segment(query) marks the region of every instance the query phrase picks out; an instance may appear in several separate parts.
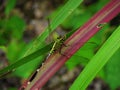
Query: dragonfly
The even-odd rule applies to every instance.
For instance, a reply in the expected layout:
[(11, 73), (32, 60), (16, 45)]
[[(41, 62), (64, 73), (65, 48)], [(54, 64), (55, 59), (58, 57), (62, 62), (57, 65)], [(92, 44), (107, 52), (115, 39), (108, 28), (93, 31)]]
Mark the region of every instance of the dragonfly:
[[(47, 58), (48, 60), (48, 57), (54, 53), (54, 52), (59, 51), (59, 53), (63, 55), (65, 54), (62, 54), (61, 49), (63, 45), (66, 46), (68, 46), (64, 44), (64, 42), (66, 39), (66, 35), (62, 36), (60, 35), (56, 35), (55, 39), (54, 37), (54, 42), (52, 47), (51, 50), (50, 50), (48, 55)], [(50, 19), (48, 17), (48, 26), (49, 30), (48, 28), (49, 32), (50, 34), (51, 28), (50, 23)]]

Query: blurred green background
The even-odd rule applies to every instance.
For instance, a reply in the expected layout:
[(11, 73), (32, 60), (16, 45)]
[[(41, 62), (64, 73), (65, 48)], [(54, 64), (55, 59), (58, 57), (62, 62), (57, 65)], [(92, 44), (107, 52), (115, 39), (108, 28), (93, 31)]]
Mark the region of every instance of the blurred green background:
[[(0, 0), (0, 69), (4, 68), (6, 66), (15, 62), (22, 56), (24, 52), (30, 45), (33, 40), (44, 31), (48, 24), (47, 18), (53, 18), (56, 14), (64, 5), (68, 0)], [(45, 87), (43, 87), (43, 90), (58, 90), (57, 88), (63, 87), (63, 89), (58, 89), (61, 90), (68, 90), (68, 88), (72, 82), (87, 63), (95, 54), (97, 51), (106, 40), (116, 28), (120, 23), (120, 15), (119, 15), (113, 19), (110, 23), (106, 25), (92, 38), (69, 60), (61, 70), (47, 83)], [(72, 12), (70, 16), (67, 17), (55, 31), (56, 32), (61, 35), (62, 34), (63, 35), (71, 31), (72, 30), (76, 30), (81, 26), (88, 20), (108, 2), (110, 1), (108, 0), (84, 0), (80, 6)], [(117, 51), (117, 52), (106, 65), (97, 76), (95, 79), (88, 88), (87, 90), (97, 90), (99, 89), (95, 89), (99, 86), (100, 90), (119, 90), (120, 84), (119, 80), (120, 78), (120, 59), (119, 61), (120, 55), (119, 57), (120, 50)], [(39, 58), (38, 60), (30, 62), (20, 67), (15, 71), (7, 75), (0, 79), (0, 89), (3, 90), (17, 90), (20, 86), (23, 81), (28, 78), (35, 69), (40, 65)], [(45, 44), (49, 43), (49, 40), (47, 39)], [(57, 78), (57, 84), (54, 84), (55, 82)], [(66, 82), (69, 85), (65, 86)], [(67, 75), (69, 78), (66, 79)], [(48, 37), (51, 38), (53, 37)], [(44, 46), (44, 41), (43, 44)], [(70, 74), (71, 76), (68, 75)]]

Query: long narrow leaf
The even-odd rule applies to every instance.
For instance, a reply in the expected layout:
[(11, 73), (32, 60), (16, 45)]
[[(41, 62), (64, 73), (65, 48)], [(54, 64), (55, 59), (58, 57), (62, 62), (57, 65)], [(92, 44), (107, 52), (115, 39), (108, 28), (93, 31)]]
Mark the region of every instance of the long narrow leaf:
[(8, 66), (1, 70), (0, 71), (0, 77), (5, 74), (9, 72), (13, 71), (20, 66), (26, 64), (26, 63), (32, 61), (30, 60), (34, 60), (34, 58), (38, 58), (36, 57), (43, 55), (48, 52), (51, 48), (49, 47), (51, 47), (53, 43), (52, 43), (48, 45), (47, 45), (44, 47), (29, 55), (25, 57), (24, 57), (16, 62)]

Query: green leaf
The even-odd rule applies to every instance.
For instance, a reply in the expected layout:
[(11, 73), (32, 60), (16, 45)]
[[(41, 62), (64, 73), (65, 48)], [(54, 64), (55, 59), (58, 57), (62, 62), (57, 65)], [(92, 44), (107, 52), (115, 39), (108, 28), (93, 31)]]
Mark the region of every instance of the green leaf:
[(24, 20), (18, 16), (12, 16), (7, 22), (6, 28), (11, 31), (12, 31), (12, 37), (20, 39), (21, 37), (22, 39), (23, 31), (24, 30), (26, 25)]
[[(65, 20), (62, 24), (63, 27), (67, 29), (70, 29), (68, 28), (72, 29), (71, 28), (74, 29), (74, 30), (78, 28), (82, 25), (84, 24), (82, 23), (85, 23), (91, 16), (92, 15), (90, 11), (85, 10), (81, 8), (77, 8), (69, 17), (65, 19)], [(86, 13), (87, 11), (87, 15)]]
[[(78, 51), (68, 60), (66, 64), (69, 69), (71, 69), (77, 65), (80, 65), (78, 64), (82, 65), (86, 65), (89, 61), (94, 55), (94, 50), (96, 46), (95, 44), (91, 43), (87, 42), (89, 43), (87, 43)], [(86, 53), (87, 53), (87, 54), (86, 55)]]
[[(53, 43), (52, 43), (48, 45), (47, 45), (44, 47), (29, 55), (18, 60), (14, 63), (8, 66), (1, 70), (0, 71), (0, 77), (8, 72), (10, 72), (14, 70), (22, 65), (23, 65), (31, 61), (31, 60), (35, 60), (35, 58), (39, 57), (37, 56), (42, 56), (50, 50)], [(33, 65), (35, 64), (33, 63), (32, 63)], [(25, 70), (27, 70), (26, 68)], [(30, 68), (30, 67), (29, 66), (29, 68)]]
[(6, 53), (9, 63), (11, 64), (15, 62), (16, 62), (16, 61), (18, 58), (20, 54), (23, 49), (21, 49), (25, 47), (25, 42), (24, 44), (21, 40), (21, 43), (19, 40), (19, 42), (15, 40), (12, 40), (9, 44), (7, 48), (7, 53)]
[[(4, 35), (5, 36), (9, 37), (10, 36), (14, 38), (21, 39), (23, 34), (23, 32), (26, 26), (26, 24), (24, 20), (18, 16), (14, 15), (15, 16), (12, 16), (8, 19), (4, 19), (0, 20), (0, 24), (1, 32), (6, 35)], [(5, 34), (9, 34), (7, 35)]]
[(5, 10), (5, 14), (8, 15), (9, 15), (10, 11), (14, 8), (16, 4), (16, 0), (7, 0), (7, 2)]
[(120, 37), (119, 39), (120, 33), (120, 26), (119, 26), (110, 37), (104, 44), (92, 59), (87, 65), (82, 72), (74, 82), (72, 86), (71, 85), (70, 90), (85, 90), (90, 83), (96, 75), (103, 67), (110, 59), (120, 47)]
[(113, 90), (114, 90), (120, 86), (120, 79), (119, 81), (120, 77), (120, 47), (119, 49), (111, 58), (109, 62), (105, 65), (104, 70), (104, 75), (105, 75), (104, 79), (108, 84), (111, 88)]

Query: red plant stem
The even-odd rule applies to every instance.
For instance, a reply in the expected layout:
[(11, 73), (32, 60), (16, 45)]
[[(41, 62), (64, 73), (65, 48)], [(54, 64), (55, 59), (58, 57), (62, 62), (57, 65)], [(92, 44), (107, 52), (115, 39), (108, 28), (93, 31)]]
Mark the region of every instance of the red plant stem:
[(85, 24), (78, 30), (68, 38), (65, 42), (66, 45), (70, 45), (67, 47), (63, 46), (61, 50), (64, 55), (62, 55), (58, 52), (55, 53), (48, 58), (44, 64), (40, 69), (40, 70), (35, 78), (31, 83), (31, 84), (27, 86), (25, 90), (38, 90), (43, 87), (43, 86), (62, 66), (79, 48), (83, 46), (84, 43), (88, 41), (88, 39), (89, 39), (97, 32), (102, 28), (98, 25), (104, 24), (108, 22), (117, 15), (120, 11), (120, 0), (111, 0), (111, 2), (110, 2), (103, 8), (97, 13)]

